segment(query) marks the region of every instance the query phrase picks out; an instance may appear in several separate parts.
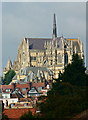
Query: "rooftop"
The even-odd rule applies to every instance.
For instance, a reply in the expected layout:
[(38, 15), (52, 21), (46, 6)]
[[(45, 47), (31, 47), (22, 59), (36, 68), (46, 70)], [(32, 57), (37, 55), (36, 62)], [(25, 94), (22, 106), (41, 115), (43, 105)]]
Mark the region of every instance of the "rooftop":
[(4, 109), (4, 112), (3, 113), (8, 116), (9, 119), (14, 120), (15, 119), (16, 120), (20, 120), (20, 118), (24, 113), (28, 113), (28, 111), (31, 111), (34, 116), (36, 113), (36, 109), (34, 108), (20, 108), (18, 109)]

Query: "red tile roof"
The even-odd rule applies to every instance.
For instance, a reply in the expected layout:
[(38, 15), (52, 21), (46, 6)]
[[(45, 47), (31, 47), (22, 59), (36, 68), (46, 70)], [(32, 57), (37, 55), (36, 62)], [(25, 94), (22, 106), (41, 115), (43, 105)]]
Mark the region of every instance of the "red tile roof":
[(2, 90), (9, 89), (13, 89), (14, 88), (13, 85), (0, 85), (0, 89), (4, 89)]
[(19, 89), (26, 88), (30, 88), (30, 85), (28, 84), (16, 84), (16, 88), (21, 88)]
[(44, 82), (39, 83), (41, 82), (37, 83), (32, 83), (32, 86), (37, 88), (38, 87), (44, 87), (45, 86)]
[[(15, 88), (19, 88), (20, 90), (20, 92), (21, 90), (23, 94), (24, 94), (29, 91), (27, 90), (30, 89), (30, 84), (16, 84)], [(0, 89), (3, 89), (1, 90), (5, 92), (6, 89), (10, 89), (14, 90), (14, 85), (0, 85)], [(44, 82), (40, 82), (42, 83), (32, 83), (32, 87), (36, 87), (36, 88), (40, 87), (44, 87), (45, 86)], [(22, 91), (22, 88), (27, 88), (26, 91)]]
[[(30, 88), (30, 84), (16, 84), (16, 88), (21, 88), (19, 89), (26, 88)], [(45, 83), (44, 85), (44, 82), (40, 82), (38, 83), (32, 83), (32, 87), (44, 87)]]
[(28, 113), (28, 111), (31, 111), (34, 116), (36, 113), (36, 109), (34, 108), (20, 108), (18, 109), (4, 109), (4, 112), (3, 113), (8, 116), (9, 119), (14, 120), (20, 120), (20, 118), (24, 113)]

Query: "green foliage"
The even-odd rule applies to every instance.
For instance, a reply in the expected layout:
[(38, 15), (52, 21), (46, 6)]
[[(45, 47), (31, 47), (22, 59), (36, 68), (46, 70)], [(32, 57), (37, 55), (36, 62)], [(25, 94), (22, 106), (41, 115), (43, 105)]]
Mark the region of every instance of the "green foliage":
[(20, 117), (20, 120), (32, 120), (36, 117), (33, 116), (31, 111), (27, 112), (29, 113), (26, 113)]
[(86, 68), (85, 68), (83, 60), (81, 59), (80, 58), (77, 54), (74, 54), (72, 59), (72, 63), (67, 65), (65, 68), (65, 70), (63, 74), (59, 75), (60, 76), (58, 80), (62, 80), (64, 82), (68, 82), (72, 84), (73, 85), (81, 86), (85, 86), (87, 84), (88, 80), (88, 75), (85, 74), (85, 72)]
[(15, 75), (16, 74), (14, 70), (10, 69), (5, 75), (4, 81), (7, 86), (12, 80), (12, 79)]
[[(85, 72), (86, 68), (85, 68), (83, 60), (79, 58), (78, 54), (74, 55), (73, 54), (72, 63), (67, 65), (65, 68), (65, 69), (64, 73), (60, 73), (59, 75), (59, 79), (54, 83), (53, 83), (51, 91), (48, 92), (48, 97), (46, 101), (47, 102), (41, 103), (40, 107), (41, 113), (42, 113), (44, 118), (56, 118), (62, 120), (66, 120), (67, 117), (67, 120), (71, 119), (72, 117), (85, 110), (88, 109), (88, 98), (86, 97), (88, 94), (88, 75), (85, 74)], [(60, 81), (61, 79), (62, 81), (62, 82)]]
[(2, 119), (0, 120), (9, 120), (8, 116), (3, 113), (2, 115)]
[(44, 116), (44, 118), (57, 118), (62, 120), (63, 119), (67, 118), (68, 120), (72, 118), (75, 115), (79, 113), (88, 108), (88, 102), (87, 102), (88, 100), (86, 98), (86, 88), (79, 88), (76, 86), (72, 86), (71, 84), (67, 83), (62, 83), (58, 86), (58, 90), (52, 89), (48, 94), (48, 98), (45, 103), (41, 103), (41, 108), (40, 106), (41, 111)]
[(46, 96), (42, 96), (38, 97), (38, 100), (43, 100), (47, 98)]

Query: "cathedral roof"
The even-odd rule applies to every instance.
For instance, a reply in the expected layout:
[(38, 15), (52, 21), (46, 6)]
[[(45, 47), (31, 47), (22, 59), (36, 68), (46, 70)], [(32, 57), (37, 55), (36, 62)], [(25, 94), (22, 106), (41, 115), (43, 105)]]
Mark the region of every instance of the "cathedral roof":
[[(50, 41), (48, 42), (52, 41), (52, 38), (26, 38), (24, 39), (29, 41), (29, 49), (36, 49), (34, 50), (38, 49), (36, 50), (40, 49), (38, 50), (44, 50), (45, 48), (44, 49), (44, 44), (46, 41)], [(62, 44), (61, 43), (61, 37), (57, 37), (56, 39), (58, 42), (59, 47), (61, 48)]]
[(29, 49), (40, 49), (38, 50), (43, 49), (45, 49), (44, 46), (45, 41), (51, 41), (53, 39), (49, 38), (27, 38), (29, 41)]
[(45, 67), (25, 67), (24, 69), (23, 67), (22, 73), (24, 74), (28, 74), (29, 72), (30, 71), (31, 71), (37, 75), (39, 69), (39, 71), (44, 71), (51, 72)]

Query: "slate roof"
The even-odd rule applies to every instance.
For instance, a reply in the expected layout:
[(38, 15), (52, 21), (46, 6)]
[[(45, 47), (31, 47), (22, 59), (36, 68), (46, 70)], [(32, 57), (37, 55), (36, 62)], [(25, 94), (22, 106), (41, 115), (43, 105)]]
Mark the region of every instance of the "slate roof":
[[(29, 49), (34, 49), (39, 50), (37, 49), (41, 50), (44, 50), (45, 49), (44, 46), (45, 41), (50, 41), (48, 42), (52, 41), (52, 38), (25, 38), (26, 42), (28, 39), (29, 43)], [(61, 49), (62, 44), (61, 46), (61, 37), (57, 37), (58, 45)]]
[(29, 41), (29, 46), (30, 44), (29, 49), (45, 49), (44, 46), (45, 41), (51, 41), (53, 39), (49, 38), (27, 38)]
[(26, 69), (27, 74), (29, 71), (33, 71), (36, 75), (37, 74), (38, 70), (45, 71), (50, 71), (45, 67), (27, 67), (23, 69)]
[[(36, 76), (37, 74), (39, 69), (39, 71), (46, 71), (48, 71), (46, 72), (51, 73), (50, 70), (49, 70), (45, 67), (26, 67), (22, 69), (22, 74), (27, 75), (28, 75), (29, 71), (32, 71)], [(25, 78), (26, 80), (26, 77)]]
[[(45, 43), (45, 41), (49, 41), (49, 42), (52, 41), (52, 38), (25, 38), (26, 42), (27, 42), (28, 39), (28, 42), (29, 42), (29, 49), (35, 49), (35, 50), (38, 50), (39, 49), (39, 50), (44, 50), (45, 48), (44, 48), (44, 43)], [(75, 42), (72, 43), (78, 47), (78, 52), (80, 48), (79, 48), (78, 42), (77, 42), (78, 39), (77, 38), (74, 38), (74, 39), (73, 38), (63, 38), (63, 37), (57, 37), (56, 40), (53, 40), (54, 41), (54, 45), (55, 45), (55, 42), (57, 40), (57, 45), (58, 45), (58, 48), (62, 48), (62, 39), (65, 39), (65, 40), (70, 40)], [(62, 38), (62, 39), (61, 38)]]

